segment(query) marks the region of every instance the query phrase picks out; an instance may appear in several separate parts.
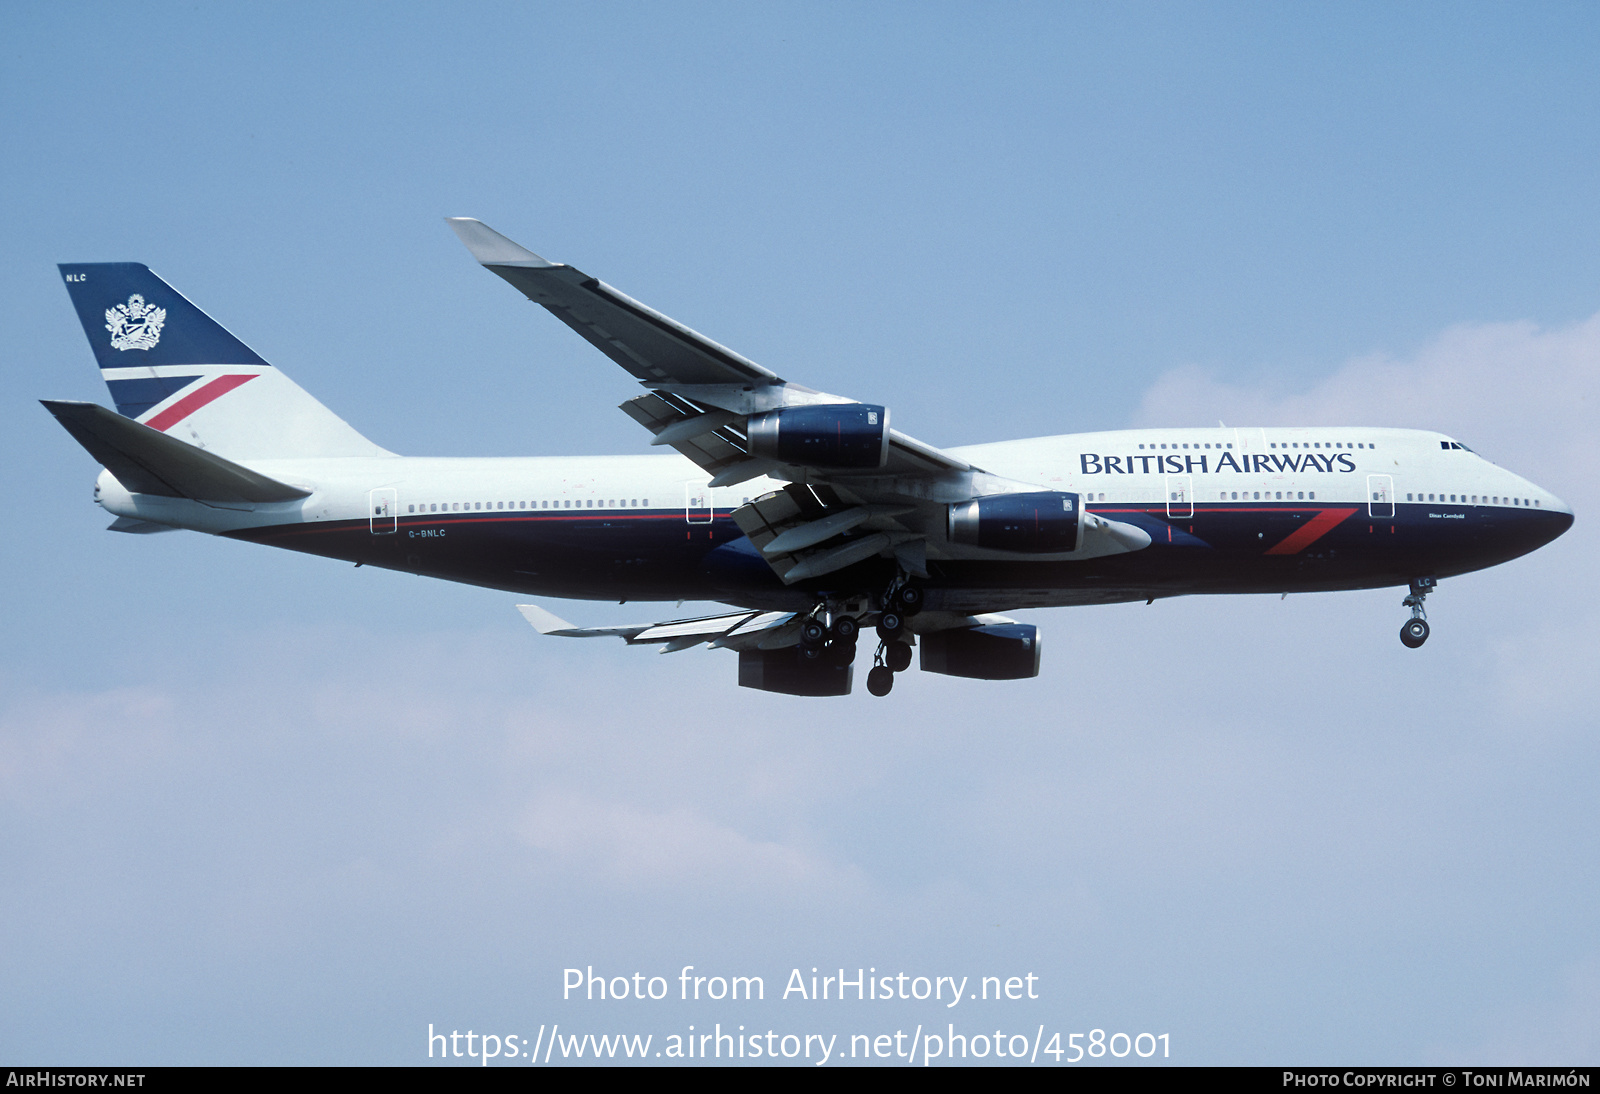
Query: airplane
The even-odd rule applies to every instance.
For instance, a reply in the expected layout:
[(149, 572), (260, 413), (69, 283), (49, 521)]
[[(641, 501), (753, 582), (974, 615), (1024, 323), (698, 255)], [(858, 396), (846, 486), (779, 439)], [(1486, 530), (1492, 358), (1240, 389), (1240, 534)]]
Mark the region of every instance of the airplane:
[(186, 529), (525, 595), (586, 600), (723, 602), (729, 613), (643, 625), (575, 627), (535, 603), (517, 607), (543, 635), (614, 638), (671, 652), (702, 645), (736, 651), (739, 685), (794, 696), (848, 695), (860, 633), (870, 626), (878, 639), (867, 690), (885, 696), (919, 650), (922, 671), (986, 680), (1032, 679), (1040, 670), (1040, 631), (1002, 613), (1032, 608), (1142, 601), (1191, 594), (1296, 593), (1407, 586), (1402, 643), (1417, 649), (1431, 633), (1423, 603), (1441, 579), (1503, 563), (1552, 542), (1573, 524), (1573, 511), (1557, 497), (1438, 432), (1357, 426), (1145, 429), (1073, 434), (940, 449), (892, 428), (889, 408), (795, 384), (569, 265), (549, 262), (470, 217), (447, 221), (478, 262), (545, 309), (638, 380), (645, 390), (619, 407), (673, 453), (607, 457), (479, 458), (400, 457), (367, 439), (140, 263), (63, 264), (59, 268), (117, 409), (72, 400), (42, 403), (102, 467), (93, 495), (119, 532), (142, 534)]

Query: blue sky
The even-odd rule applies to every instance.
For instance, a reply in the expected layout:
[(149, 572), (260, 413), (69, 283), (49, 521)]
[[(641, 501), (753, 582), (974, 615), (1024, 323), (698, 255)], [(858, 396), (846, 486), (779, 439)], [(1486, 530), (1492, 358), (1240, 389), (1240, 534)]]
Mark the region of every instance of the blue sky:
[[(1061, 6), (840, 5), (191, 6), (30, 6), (10, 12), (0, 76), (0, 287), (8, 303), (0, 483), (18, 515), (0, 544), (10, 577), (0, 654), (0, 1058), (55, 1063), (420, 1062), (426, 1024), (533, 1034), (541, 1022), (664, 1033), (715, 1021), (863, 1032), (942, 1019), (921, 1011), (589, 1007), (559, 1000), (561, 969), (573, 964), (674, 974), (684, 963), (782, 979), (799, 966), (1040, 975), (1043, 998), (993, 1015), (1005, 1027), (1169, 1032), (1179, 1062), (1594, 1062), (1600, 1054), (1600, 882), (1593, 812), (1600, 592), (1590, 563), (1600, 343), (1600, 18), (1589, 5)], [(795, 380), (892, 406), (897, 426), (938, 445), (1147, 424), (1335, 422), (1445, 429), (1565, 498), (1580, 514), (1573, 532), (1533, 557), (1448, 583), (1429, 604), (1435, 637), (1418, 653), (1397, 643), (1400, 592), (1187, 601), (1029, 615), (1047, 634), (1043, 677), (1013, 686), (907, 676), (889, 701), (804, 702), (737, 689), (729, 657), (540, 640), (511, 608), (517, 598), (192, 536), (114, 537), (88, 499), (95, 467), (33, 400), (106, 397), (53, 263), (142, 260), (377, 442), (406, 454), (498, 455), (645, 452), (623, 373), (470, 261), (441, 218), (475, 215), (545, 256), (574, 264)], [(650, 606), (551, 605), (588, 623), (647, 618)]]

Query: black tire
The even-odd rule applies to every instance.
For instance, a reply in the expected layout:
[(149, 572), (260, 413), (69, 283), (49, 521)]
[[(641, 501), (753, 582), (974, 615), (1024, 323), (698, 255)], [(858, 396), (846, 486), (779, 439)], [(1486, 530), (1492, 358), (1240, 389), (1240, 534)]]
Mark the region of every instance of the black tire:
[(859, 634), (860, 626), (859, 621), (851, 616), (841, 616), (833, 621), (832, 632), (834, 639), (853, 643)]
[(828, 643), (826, 647), (824, 658), (827, 663), (841, 667), (851, 665), (856, 657), (857, 648), (855, 643), (835, 640)]
[(877, 630), (880, 637), (887, 641), (892, 640), (899, 635), (904, 628), (904, 619), (898, 611), (888, 610), (880, 614)]
[(876, 666), (868, 673), (867, 682), (868, 691), (873, 695), (880, 697), (888, 695), (892, 689), (894, 682), (894, 672), (883, 666)]
[(812, 646), (802, 644), (799, 648), (801, 656), (805, 661), (814, 662), (820, 660), (826, 652), (824, 647), (820, 645)]
[(905, 671), (910, 666), (912, 659), (912, 646), (902, 642), (889, 642), (885, 650), (885, 662), (890, 669), (895, 672)]
[(803, 646), (820, 648), (828, 636), (827, 630), (820, 621), (813, 619), (807, 619), (801, 624), (800, 633), (800, 641)]
[(905, 616), (915, 615), (921, 610), (925, 602), (925, 593), (921, 587), (914, 585), (907, 585), (899, 589), (895, 596), (895, 601)]
[(1426, 641), (1430, 633), (1429, 625), (1425, 620), (1418, 618), (1407, 621), (1400, 631), (1400, 639), (1405, 646), (1413, 649), (1421, 647)]

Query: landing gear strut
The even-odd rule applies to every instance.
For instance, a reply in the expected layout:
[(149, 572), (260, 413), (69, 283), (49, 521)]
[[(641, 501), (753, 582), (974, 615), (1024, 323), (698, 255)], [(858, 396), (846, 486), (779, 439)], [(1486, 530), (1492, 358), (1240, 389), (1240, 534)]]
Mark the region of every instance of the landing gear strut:
[(1427, 595), (1436, 588), (1436, 579), (1429, 577), (1412, 580), (1409, 593), (1402, 605), (1411, 609), (1412, 617), (1400, 630), (1400, 639), (1406, 647), (1415, 649), (1421, 647), (1429, 637), (1430, 629), (1423, 604)]
[(902, 573), (883, 596), (883, 609), (880, 613), (877, 628), (880, 643), (875, 659), (875, 667), (868, 673), (867, 685), (869, 692), (876, 696), (886, 696), (892, 689), (895, 675), (911, 666), (912, 657), (907, 625), (908, 618), (920, 611), (924, 602), (923, 588), (907, 582)]

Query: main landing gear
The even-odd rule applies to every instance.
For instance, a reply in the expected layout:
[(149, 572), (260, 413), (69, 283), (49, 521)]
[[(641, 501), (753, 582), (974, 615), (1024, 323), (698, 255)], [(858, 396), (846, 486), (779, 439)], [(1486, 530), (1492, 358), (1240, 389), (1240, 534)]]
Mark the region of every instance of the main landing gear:
[(817, 616), (806, 619), (801, 625), (799, 645), (802, 657), (810, 661), (820, 661), (839, 666), (846, 666), (854, 662), (860, 626), (856, 617), (832, 612), (831, 622), (826, 624)]
[(924, 603), (924, 591), (917, 585), (901, 584), (886, 594), (884, 610), (880, 612), (877, 630), (880, 640), (873, 669), (868, 673), (867, 684), (868, 691), (875, 696), (887, 696), (892, 689), (895, 675), (909, 667), (912, 660), (912, 650), (907, 620), (921, 610)]
[(1415, 649), (1421, 647), (1430, 635), (1430, 628), (1426, 618), (1424, 603), (1426, 596), (1436, 588), (1436, 579), (1429, 577), (1416, 579), (1411, 582), (1409, 595), (1403, 600), (1403, 606), (1411, 609), (1412, 617), (1400, 630), (1400, 639), (1406, 647)]

